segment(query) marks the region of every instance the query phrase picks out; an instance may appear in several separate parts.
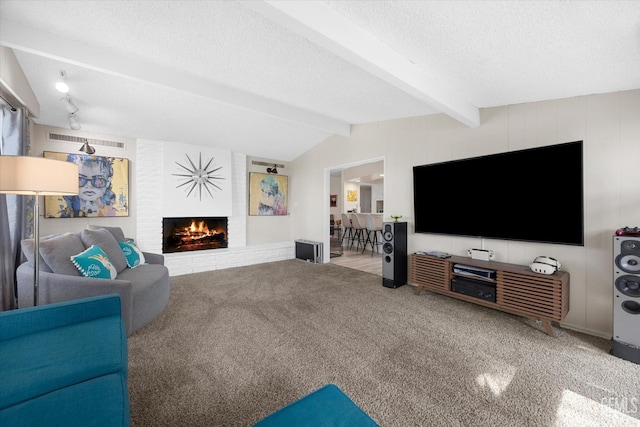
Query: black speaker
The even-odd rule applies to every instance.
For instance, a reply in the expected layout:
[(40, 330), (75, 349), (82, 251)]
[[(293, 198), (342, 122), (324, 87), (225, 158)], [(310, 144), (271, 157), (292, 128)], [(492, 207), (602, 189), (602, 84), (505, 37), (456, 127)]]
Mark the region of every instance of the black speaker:
[(407, 284), (407, 273), (408, 269), (407, 258), (407, 222), (385, 222), (382, 229), (383, 243), (382, 249), (383, 251), (383, 266), (382, 270), (383, 280), (383, 286), (391, 288), (395, 288)]
[(613, 279), (613, 343), (612, 354), (627, 360), (640, 364), (640, 314), (640, 236), (616, 236), (613, 241), (613, 256), (614, 260)]

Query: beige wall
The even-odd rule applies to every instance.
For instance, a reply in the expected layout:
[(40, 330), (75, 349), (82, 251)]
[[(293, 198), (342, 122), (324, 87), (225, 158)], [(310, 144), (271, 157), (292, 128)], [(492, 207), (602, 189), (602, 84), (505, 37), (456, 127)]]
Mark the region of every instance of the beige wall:
[(0, 46), (0, 95), (15, 108), (22, 106), (27, 109), (32, 117), (39, 117), (40, 113), (40, 106), (37, 99), (30, 86), (18, 62), (12, 49), (4, 46)]
[[(438, 250), (466, 256), (466, 249), (482, 245), (480, 239), (413, 233), (412, 166), (578, 140), (584, 140), (585, 247), (488, 240), (483, 241), (485, 248), (494, 250), (498, 261), (528, 265), (537, 255), (548, 255), (559, 259), (571, 276), (570, 311), (563, 325), (571, 328), (610, 338), (612, 331), (612, 235), (618, 227), (640, 225), (640, 193), (637, 189), (637, 163), (640, 157), (640, 90), (629, 91), (491, 108), (481, 110), (481, 126), (469, 128), (442, 114), (352, 126), (351, 137), (333, 136), (292, 162), (294, 181), (290, 201), (297, 207), (292, 216), (295, 233), (310, 239), (324, 241), (326, 251), (328, 231), (326, 225), (329, 211), (325, 201), (330, 193), (328, 171), (341, 164), (376, 158), (385, 159), (385, 218), (400, 213), (409, 224), (409, 254), (418, 250)], [(481, 191), (491, 192), (491, 183), (476, 183), (471, 187)], [(558, 209), (562, 201), (549, 194), (548, 202)], [(334, 156), (336, 152), (342, 153), (339, 159)]]
[[(292, 235), (292, 227), (289, 215), (283, 216), (250, 216), (247, 211), (247, 245), (258, 245), (277, 242), (281, 242), (293, 240), (298, 237)], [(278, 160), (253, 157), (247, 157), (247, 173), (256, 172), (265, 173), (268, 166), (260, 165), (255, 165), (251, 162), (255, 161), (273, 164), (284, 165), (284, 167), (278, 167), (278, 175), (288, 175), (289, 193), (288, 213), (292, 211), (291, 199), (290, 198), (292, 182), (293, 180), (290, 171), (289, 163)], [(247, 174), (247, 184), (250, 178)]]

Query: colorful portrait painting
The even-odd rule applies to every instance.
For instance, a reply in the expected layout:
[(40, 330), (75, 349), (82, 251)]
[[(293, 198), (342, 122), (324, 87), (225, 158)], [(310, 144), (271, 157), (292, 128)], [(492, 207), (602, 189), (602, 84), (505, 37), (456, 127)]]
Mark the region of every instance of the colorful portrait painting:
[(81, 154), (48, 152), (44, 151), (44, 157), (52, 159), (65, 161), (77, 164), (79, 169), (78, 184), (78, 196), (45, 196), (45, 217), (50, 218), (103, 217), (120, 217), (129, 215), (129, 159)]
[(250, 173), (249, 192), (249, 215), (262, 216), (266, 216), (287, 215), (288, 183), (288, 177), (283, 175), (278, 175), (258, 173)]

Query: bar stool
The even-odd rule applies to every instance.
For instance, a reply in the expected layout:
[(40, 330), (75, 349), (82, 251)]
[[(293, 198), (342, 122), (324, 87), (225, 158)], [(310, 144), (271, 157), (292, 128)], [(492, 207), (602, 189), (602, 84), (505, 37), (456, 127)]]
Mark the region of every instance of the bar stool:
[[(351, 214), (351, 220), (354, 231), (354, 241), (358, 240), (357, 241), (356, 251), (360, 248), (360, 244), (365, 245), (365, 239), (366, 227), (361, 223), (357, 214)], [(352, 246), (353, 245), (353, 241), (352, 242)]]
[(343, 243), (346, 236), (348, 242), (348, 246), (352, 245), (353, 244), (354, 236), (354, 229), (350, 220), (348, 216), (344, 213), (342, 213), (341, 216), (342, 220), (342, 224), (344, 228), (344, 230), (341, 241), (341, 246), (343, 246)]
[[(367, 242), (371, 244), (371, 256), (373, 256), (374, 246), (377, 253), (378, 251), (377, 246), (382, 244), (382, 242), (378, 240), (378, 233), (382, 234), (382, 223), (381, 220), (379, 225), (372, 215), (368, 214), (365, 217), (366, 224), (367, 236), (363, 249), (363, 254), (365, 250)], [(373, 233), (373, 238), (371, 237)]]

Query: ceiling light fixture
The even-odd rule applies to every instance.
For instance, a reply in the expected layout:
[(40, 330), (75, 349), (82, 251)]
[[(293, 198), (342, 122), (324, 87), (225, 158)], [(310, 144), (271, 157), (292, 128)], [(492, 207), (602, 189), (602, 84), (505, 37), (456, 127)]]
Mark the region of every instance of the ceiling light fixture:
[(68, 93), (70, 89), (66, 81), (66, 75), (65, 71), (60, 71), (60, 80), (59, 80), (55, 83), (55, 87), (59, 92), (64, 93)]
[(72, 114), (76, 113), (79, 109), (73, 102), (68, 94), (63, 98), (62, 97), (61, 101), (64, 105), (68, 113)]
[(77, 118), (74, 113), (72, 113), (68, 115), (68, 119), (69, 123), (71, 129), (76, 130), (82, 129), (81, 128), (81, 127), (77, 120)]
[(95, 148), (91, 147), (89, 144), (87, 139), (85, 139), (83, 144), (79, 151), (84, 152), (89, 155), (94, 154), (95, 152)]
[(278, 173), (277, 168), (276, 169), (277, 165), (275, 163), (273, 167), (274, 168), (268, 168), (266, 169), (267, 173), (272, 174), (270, 173), (276, 174)]

